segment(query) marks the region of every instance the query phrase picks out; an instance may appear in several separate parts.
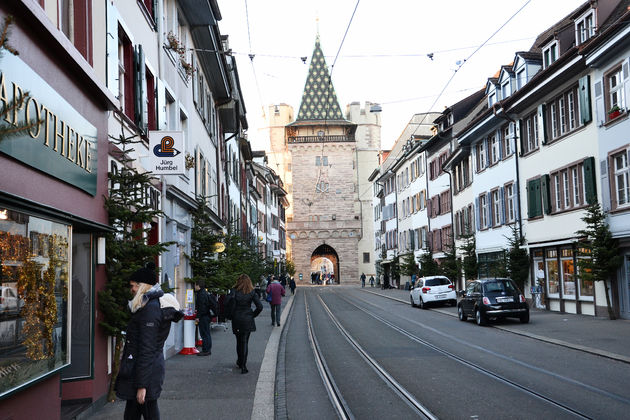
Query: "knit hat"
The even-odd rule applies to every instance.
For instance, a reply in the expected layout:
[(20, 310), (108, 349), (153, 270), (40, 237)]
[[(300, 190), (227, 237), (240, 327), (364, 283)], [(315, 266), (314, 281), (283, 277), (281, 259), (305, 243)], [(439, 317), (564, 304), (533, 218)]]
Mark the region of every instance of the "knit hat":
[(157, 284), (157, 277), (155, 271), (155, 264), (152, 262), (148, 262), (143, 268), (139, 269), (131, 275), (130, 280), (137, 283), (145, 283), (151, 285)]

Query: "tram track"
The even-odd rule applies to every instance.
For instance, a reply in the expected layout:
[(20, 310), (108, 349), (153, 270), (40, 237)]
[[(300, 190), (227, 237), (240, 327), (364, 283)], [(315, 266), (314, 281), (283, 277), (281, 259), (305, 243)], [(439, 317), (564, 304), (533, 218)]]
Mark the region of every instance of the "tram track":
[[(439, 347), (423, 339), (401, 327), (374, 313), (356, 304), (343, 295), (334, 292), (337, 297), (390, 328), (415, 342), (424, 346), (486, 376), (509, 386), (514, 389), (518, 390), (555, 407), (578, 418), (587, 419), (592, 419), (592, 416), (533, 389), (504, 376), (496, 373), (476, 363), (461, 357), (449, 351)], [(582, 388), (586, 391), (592, 392), (617, 401), (624, 404), (630, 405), (630, 400), (622, 396), (614, 394), (581, 382), (556, 374), (544, 372), (556, 379), (561, 380)], [(502, 358), (507, 361), (515, 363), (522, 367), (529, 368), (542, 372), (544, 370), (507, 357), (477, 346), (472, 346), (479, 350), (484, 350)], [(353, 297), (366, 304), (377, 306), (373, 303), (357, 297)], [(415, 321), (411, 321), (414, 323), (437, 332), (429, 327), (422, 325)], [(460, 340), (453, 337), (456, 342)], [(443, 336), (448, 336), (442, 333)]]

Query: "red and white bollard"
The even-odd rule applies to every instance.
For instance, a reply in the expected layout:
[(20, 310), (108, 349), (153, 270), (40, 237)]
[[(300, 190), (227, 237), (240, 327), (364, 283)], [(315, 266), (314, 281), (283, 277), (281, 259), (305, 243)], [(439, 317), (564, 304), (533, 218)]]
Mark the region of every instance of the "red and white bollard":
[(179, 353), (185, 355), (191, 355), (199, 353), (195, 346), (195, 315), (185, 315), (184, 318), (184, 346)]

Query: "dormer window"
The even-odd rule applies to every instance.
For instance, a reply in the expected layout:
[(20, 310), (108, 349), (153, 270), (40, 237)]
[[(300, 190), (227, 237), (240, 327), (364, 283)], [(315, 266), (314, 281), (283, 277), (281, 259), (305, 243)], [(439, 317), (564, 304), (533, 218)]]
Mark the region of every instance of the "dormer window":
[(494, 92), (490, 94), (489, 93), (488, 99), (488, 103), (489, 107), (492, 107), (497, 101), (496, 97), (496, 93)]
[(558, 41), (554, 41), (543, 49), (543, 68), (549, 67), (552, 63), (556, 61), (558, 57)]
[(523, 87), (526, 82), (527, 82), (525, 68), (522, 68), (516, 72), (516, 86), (517, 90)]
[(579, 45), (583, 43), (593, 36), (595, 35), (595, 20), (594, 11), (595, 10), (591, 9), (575, 21), (576, 29), (576, 44)]
[(502, 84), (501, 89), (501, 99), (506, 99), (510, 94), (510, 85), (509, 80), (507, 80)]

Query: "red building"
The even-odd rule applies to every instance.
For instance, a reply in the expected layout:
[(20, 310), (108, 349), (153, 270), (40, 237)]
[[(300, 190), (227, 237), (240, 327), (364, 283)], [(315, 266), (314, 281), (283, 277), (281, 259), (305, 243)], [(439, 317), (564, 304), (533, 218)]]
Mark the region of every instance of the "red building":
[[(13, 127), (20, 122), (40, 120), (38, 124), (14, 137), (0, 139), (0, 285), (2, 292), (0, 303), (0, 418), (26, 419), (35, 418), (55, 419), (61, 416), (62, 404), (93, 403), (103, 399), (107, 391), (109, 376), (108, 347), (107, 338), (99, 326), (97, 292), (103, 289), (106, 279), (99, 239), (108, 228), (103, 199), (107, 192), (108, 149), (107, 128), (107, 111), (117, 106), (117, 101), (98, 79), (93, 68), (92, 5), (91, 1), (51, 2), (28, 0), (0, 1), (0, 20), (13, 15), (8, 41), (19, 53), (18, 57), (5, 50), (0, 58), (0, 103), (8, 104), (24, 92), (30, 93), (21, 106), (0, 120), (0, 126)], [(46, 10), (44, 4), (55, 4), (56, 10)], [(57, 15), (57, 22), (48, 17)]]

